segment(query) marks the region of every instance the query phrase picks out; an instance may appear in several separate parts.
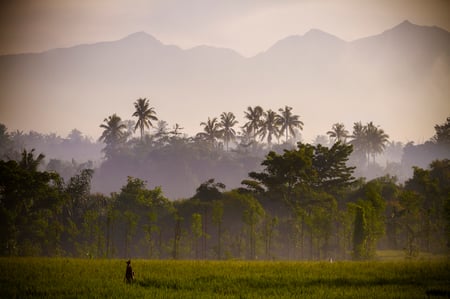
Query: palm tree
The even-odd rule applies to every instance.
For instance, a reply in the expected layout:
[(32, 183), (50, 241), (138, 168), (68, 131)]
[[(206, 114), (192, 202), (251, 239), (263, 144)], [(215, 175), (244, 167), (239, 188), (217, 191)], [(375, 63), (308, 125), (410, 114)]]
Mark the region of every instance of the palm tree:
[(149, 107), (149, 101), (145, 98), (140, 98), (134, 103), (135, 111), (132, 116), (138, 117), (138, 121), (136, 123), (134, 130), (136, 130), (139, 126), (140, 130), (141, 140), (143, 139), (144, 135), (144, 127), (149, 128), (153, 126), (152, 121), (152, 120), (155, 121), (159, 119), (155, 116), (157, 114), (156, 113), (153, 107)]
[(361, 122), (355, 122), (353, 126), (353, 132), (351, 136), (348, 136), (352, 139), (349, 143), (353, 145), (354, 153), (360, 156), (358, 157), (360, 158), (366, 160), (368, 151), (367, 144), (367, 138), (365, 130), (365, 126), (363, 126)]
[(383, 129), (381, 129), (377, 126), (376, 126), (371, 122), (366, 125), (366, 135), (368, 146), (367, 144), (368, 152), (368, 159), (370, 154), (371, 154), (373, 159), (373, 163), (375, 163), (375, 156), (383, 152), (385, 148), (388, 141), (389, 136), (385, 133)]
[(267, 136), (268, 147), (271, 148), (272, 140), (272, 136), (278, 136), (280, 131), (279, 128), (279, 115), (275, 112), (271, 110), (269, 110), (263, 113), (263, 119), (261, 123), (261, 126), (258, 132), (260, 136), (261, 140), (264, 140)]
[(115, 114), (114, 114), (104, 119), (104, 123), (99, 126), (104, 129), (102, 134), (98, 140), (106, 143), (106, 146), (104, 151), (108, 157), (116, 153), (120, 144), (125, 141), (126, 135), (125, 129), (127, 129), (126, 125), (122, 122), (121, 118)]
[(335, 142), (339, 142), (346, 143), (346, 138), (347, 138), (349, 133), (345, 128), (344, 124), (342, 123), (336, 123), (332, 125), (332, 130), (327, 132), (327, 135), (331, 136), (329, 137), (335, 140), (333, 141)]
[(384, 150), (388, 141), (389, 136), (381, 129), (376, 126), (371, 122), (364, 126), (359, 122), (355, 123), (354, 122), (353, 133), (350, 137), (353, 139), (350, 143), (354, 146), (354, 151), (363, 154), (367, 160), (367, 165), (369, 168), (370, 159), (371, 154), (375, 164), (375, 156), (380, 153)]
[(236, 120), (235, 115), (231, 112), (227, 113), (223, 112), (220, 117), (221, 120), (220, 125), (222, 128), (222, 137), (225, 143), (227, 151), (228, 151), (229, 147), (229, 142), (235, 139), (236, 135), (236, 131), (232, 128), (239, 122), (237, 121)]
[(289, 135), (289, 131), (294, 138), (296, 136), (294, 128), (298, 128), (302, 131), (304, 123), (303, 122), (299, 120), (299, 116), (297, 115), (293, 115), (291, 111), (292, 107), (285, 106), (285, 108), (284, 109), (280, 108), (279, 111), (281, 113), (278, 118), (279, 123), (280, 121), (281, 127), (280, 132), (285, 132), (286, 142), (287, 143)]
[(221, 125), (215, 116), (213, 119), (208, 118), (207, 122), (201, 122), (199, 125), (204, 126), (203, 131), (203, 132), (198, 133), (196, 136), (204, 139), (214, 145), (216, 141), (216, 139), (221, 137)]
[(355, 122), (353, 126), (353, 132), (351, 136), (352, 140), (350, 143), (354, 146), (355, 150), (358, 149), (362, 149), (364, 144), (366, 143), (364, 139), (365, 139), (365, 131), (364, 127), (361, 122)]
[(256, 135), (260, 128), (261, 124), (261, 118), (263, 114), (263, 108), (259, 106), (255, 106), (253, 109), (250, 105), (245, 112), (244, 110), (244, 116), (248, 121), (248, 122), (244, 124), (243, 129), (245, 129), (253, 139), (254, 141), (256, 136)]

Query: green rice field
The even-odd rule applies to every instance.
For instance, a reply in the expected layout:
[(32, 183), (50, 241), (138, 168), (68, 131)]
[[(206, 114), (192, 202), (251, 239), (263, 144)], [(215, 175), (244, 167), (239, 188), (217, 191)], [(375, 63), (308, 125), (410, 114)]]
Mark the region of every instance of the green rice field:
[(248, 261), (168, 261), (132, 260), (132, 266), (136, 276), (134, 284), (125, 284), (124, 279), (126, 265), (125, 260), (92, 260), (57, 258), (0, 258), (0, 298), (446, 298), (450, 297), (450, 262), (446, 260), (409, 261), (329, 262), (276, 262)]

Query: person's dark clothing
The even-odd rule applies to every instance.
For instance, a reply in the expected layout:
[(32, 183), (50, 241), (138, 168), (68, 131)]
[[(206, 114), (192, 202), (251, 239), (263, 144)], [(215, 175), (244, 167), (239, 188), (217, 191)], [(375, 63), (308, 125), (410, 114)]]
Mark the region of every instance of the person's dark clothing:
[(134, 274), (132, 268), (130, 264), (130, 262), (127, 262), (126, 272), (125, 275), (125, 279), (127, 283), (131, 283), (132, 282), (134, 278)]

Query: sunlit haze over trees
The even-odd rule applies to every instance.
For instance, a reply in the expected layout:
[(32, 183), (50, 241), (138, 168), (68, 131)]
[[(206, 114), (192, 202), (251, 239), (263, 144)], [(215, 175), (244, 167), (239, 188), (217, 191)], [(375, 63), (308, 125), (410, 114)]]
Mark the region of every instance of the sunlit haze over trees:
[[(131, 1), (129, 7), (112, 1), (107, 10), (102, 1), (80, 2), (43, 0), (43, 6), (26, 1), (5, 5), (0, 22), (0, 256), (20, 256), (221, 260), (376, 260), (381, 252), (392, 252), (410, 260), (424, 256), (443, 257), (450, 253), (450, 39), (447, 1), (364, 1), (344, 0), (340, 6), (331, 1), (218, 1), (214, 7), (205, 1), (154, 1)], [(37, 15), (26, 21), (23, 16)]]

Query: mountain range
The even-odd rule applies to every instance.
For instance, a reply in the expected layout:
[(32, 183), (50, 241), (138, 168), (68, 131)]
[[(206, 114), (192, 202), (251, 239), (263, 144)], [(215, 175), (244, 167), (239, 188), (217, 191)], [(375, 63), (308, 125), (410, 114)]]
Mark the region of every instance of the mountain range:
[(187, 49), (165, 44), (145, 32), (138, 32), (119, 40), (50, 50), (46, 52), (0, 56), (0, 121), (10, 129), (33, 130), (41, 132), (56, 132), (63, 135), (75, 128), (96, 139), (101, 133), (99, 126), (107, 116), (116, 113), (124, 119), (132, 119), (133, 103), (139, 97), (149, 98), (159, 117), (172, 125), (179, 123), (189, 135), (202, 131), (199, 123), (229, 110), (234, 113), (243, 126), (243, 111), (249, 106), (260, 105), (265, 109), (276, 110), (287, 105), (293, 107), (293, 111), (304, 122), (303, 139), (308, 142), (318, 135), (324, 135), (335, 122), (344, 122), (349, 132), (354, 122), (373, 122), (383, 128), (393, 139), (403, 141), (423, 141), (433, 136), (435, 124), (444, 122), (450, 111), (450, 33), (440, 28), (415, 25), (407, 21), (377, 35), (348, 42), (314, 28), (303, 35), (290, 36), (277, 42), (273, 46), (253, 57), (244, 57), (231, 49), (203, 46)]

